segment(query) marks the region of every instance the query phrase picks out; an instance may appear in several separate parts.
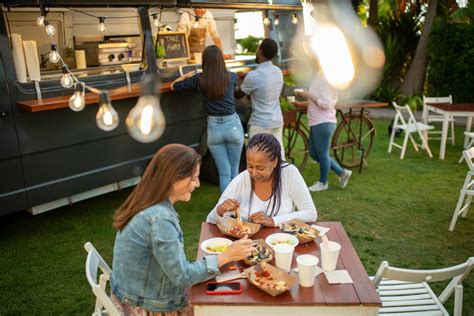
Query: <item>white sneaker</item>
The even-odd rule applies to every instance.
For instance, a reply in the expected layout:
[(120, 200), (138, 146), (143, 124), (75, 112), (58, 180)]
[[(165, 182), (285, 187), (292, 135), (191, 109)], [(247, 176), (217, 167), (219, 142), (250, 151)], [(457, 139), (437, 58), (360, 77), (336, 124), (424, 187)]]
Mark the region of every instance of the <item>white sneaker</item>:
[(324, 183), (317, 181), (312, 185), (307, 188), (312, 192), (314, 192), (328, 190), (328, 182)]
[(340, 177), (340, 186), (341, 188), (345, 188), (347, 185), (352, 174), (352, 171), (350, 170), (344, 169), (343, 173)]

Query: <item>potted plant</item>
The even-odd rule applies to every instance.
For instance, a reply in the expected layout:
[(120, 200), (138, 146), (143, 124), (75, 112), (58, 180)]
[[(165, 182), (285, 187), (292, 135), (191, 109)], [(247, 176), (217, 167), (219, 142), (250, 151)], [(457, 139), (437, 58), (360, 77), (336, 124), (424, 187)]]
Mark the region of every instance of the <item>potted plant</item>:
[(165, 51), (161, 44), (159, 42), (156, 46), (156, 53), (157, 63), (158, 67), (163, 68), (163, 59), (165, 56)]
[(280, 105), (282, 112), (284, 122), (284, 126), (288, 126), (297, 121), (297, 111), (294, 110), (297, 108), (284, 97), (280, 95)]

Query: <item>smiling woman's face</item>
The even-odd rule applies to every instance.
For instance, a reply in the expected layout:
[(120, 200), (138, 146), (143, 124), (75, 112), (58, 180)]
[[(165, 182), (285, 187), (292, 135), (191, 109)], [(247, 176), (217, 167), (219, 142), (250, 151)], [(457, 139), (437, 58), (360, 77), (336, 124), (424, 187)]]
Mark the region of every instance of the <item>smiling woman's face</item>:
[(203, 17), (205, 15), (206, 11), (206, 9), (198, 8), (194, 10), (195, 14), (199, 17)]
[(256, 182), (265, 182), (273, 179), (273, 172), (277, 164), (277, 160), (271, 160), (266, 152), (259, 151), (256, 147), (251, 149), (247, 150), (246, 156), (247, 162), (247, 169), (252, 179)]
[(200, 170), (200, 165), (197, 165), (195, 170), (192, 176), (177, 181), (173, 183), (169, 197), (170, 202), (173, 204), (178, 201), (190, 201), (194, 189), (200, 186), (199, 176)]

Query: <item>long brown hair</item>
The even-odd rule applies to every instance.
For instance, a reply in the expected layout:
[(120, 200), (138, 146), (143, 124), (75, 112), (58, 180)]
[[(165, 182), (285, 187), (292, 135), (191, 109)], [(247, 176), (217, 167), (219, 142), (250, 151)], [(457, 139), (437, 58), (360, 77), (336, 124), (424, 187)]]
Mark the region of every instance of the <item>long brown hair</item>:
[(141, 180), (121, 207), (115, 213), (113, 217), (113, 227), (118, 230), (121, 231), (134, 216), (141, 211), (164, 200), (168, 196), (172, 186), (175, 182), (192, 176), (201, 161), (199, 154), (193, 149), (184, 145), (178, 144), (170, 144), (161, 148), (152, 159), (144, 173)]
[(200, 87), (204, 95), (211, 101), (223, 99), (225, 95), (226, 89), (230, 81), (230, 77), (227, 71), (223, 55), (220, 49), (217, 46), (213, 45), (205, 48), (203, 52), (202, 61), (202, 73), (199, 80)]

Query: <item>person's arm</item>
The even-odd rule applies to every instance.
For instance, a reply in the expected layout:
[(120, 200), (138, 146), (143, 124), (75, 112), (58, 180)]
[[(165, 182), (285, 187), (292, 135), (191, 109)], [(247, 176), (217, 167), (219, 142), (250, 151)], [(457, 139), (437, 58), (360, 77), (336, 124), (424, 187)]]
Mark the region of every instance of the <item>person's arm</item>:
[(238, 201), (239, 191), (241, 181), (243, 181), (243, 177), (240, 173), (238, 176), (231, 181), (222, 194), (213, 210), (209, 213), (206, 219), (206, 222), (216, 224), (227, 218), (226, 214), (229, 212), (235, 211), (237, 205), (240, 206), (240, 201)]
[(216, 46), (220, 49), (223, 55), (224, 55), (224, 51), (219, 33), (218, 33), (215, 20), (212, 13), (208, 10), (205, 15), (207, 31), (209, 34), (215, 45)]
[(197, 87), (198, 77), (196, 76), (198, 76), (195, 71), (191, 71), (179, 77), (172, 82), (170, 88), (173, 91), (180, 91), (189, 89), (193, 89)]
[(247, 95), (251, 95), (257, 88), (258, 83), (256, 78), (255, 77), (252, 72), (250, 72), (244, 75), (243, 74), (243, 73), (238, 74), (239, 78), (240, 78), (244, 77), (242, 83), (239, 88), (238, 87), (234, 93), (234, 98), (239, 99)]
[(185, 12), (181, 14), (176, 28), (177, 32), (184, 32), (188, 35), (189, 34), (190, 22), (190, 14), (187, 12)]

